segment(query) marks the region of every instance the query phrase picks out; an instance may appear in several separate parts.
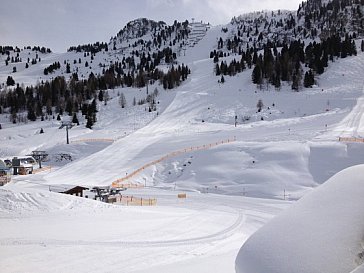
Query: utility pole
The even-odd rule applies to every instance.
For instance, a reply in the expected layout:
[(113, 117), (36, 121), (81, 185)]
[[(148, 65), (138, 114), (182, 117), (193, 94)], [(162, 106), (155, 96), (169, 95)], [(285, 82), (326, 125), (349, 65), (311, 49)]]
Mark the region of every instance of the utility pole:
[(69, 143), (69, 138), (68, 127), (66, 124), (66, 141), (68, 145)]
[(146, 93), (148, 96), (149, 92), (148, 87), (150, 78), (149, 74), (147, 74), (146, 77)]
[(65, 127), (66, 129), (66, 143), (69, 144), (69, 135), (68, 130), (72, 128), (73, 126), (74, 125), (70, 122), (62, 122), (61, 126), (58, 128), (61, 129)]
[(288, 200), (285, 198), (289, 198), (289, 194), (285, 192), (287, 191), (284, 189), (283, 196), (284, 200)]

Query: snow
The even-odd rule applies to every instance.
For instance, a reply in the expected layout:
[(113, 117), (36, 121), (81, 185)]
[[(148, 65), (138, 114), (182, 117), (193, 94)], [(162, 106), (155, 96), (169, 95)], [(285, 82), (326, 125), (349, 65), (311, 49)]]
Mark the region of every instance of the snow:
[[(251, 69), (234, 77), (225, 77), (226, 83), (219, 85), (209, 51), (216, 49), (216, 40), (231, 34), (221, 32), (221, 27), (211, 28), (195, 47), (187, 47), (185, 56), (179, 56), (179, 61), (188, 64), (192, 72), (188, 79), (178, 89), (166, 91), (156, 83), (148, 88), (151, 91), (158, 87), (157, 111), (150, 113), (143, 106), (131, 106), (134, 96), (137, 100), (146, 97), (146, 89), (121, 88), (109, 91), (110, 98), (106, 105), (99, 101), (97, 122), (92, 130), (86, 129), (84, 119), (79, 117), (81, 124), (69, 130), (71, 143), (67, 146), (64, 129), (58, 129), (61, 123), (52, 118), (44, 121), (10, 124), (8, 114), (0, 115), (0, 156), (25, 155), (36, 149), (47, 151), (51, 158), (43, 164), (53, 166), (50, 170), (31, 175), (13, 177), (12, 182), (0, 189), (0, 268), (9, 268), (10, 272), (235, 272), (235, 259), (243, 243), (250, 238), (242, 249), (237, 260), (237, 269), (242, 272), (350, 272), (355, 269), (355, 255), (359, 254), (363, 228), (362, 216), (358, 214), (362, 201), (358, 199), (363, 194), (358, 179), (364, 170), (362, 166), (346, 170), (326, 183), (324, 182), (339, 171), (362, 162), (363, 144), (338, 142), (340, 136), (363, 137), (363, 79), (364, 53), (330, 63), (326, 72), (318, 79), (318, 86), (293, 92), (284, 84), (278, 92), (272, 88), (260, 90), (251, 83)], [(157, 207), (125, 207), (49, 192), (52, 186), (61, 184), (80, 185), (80, 186), (110, 186), (112, 182), (152, 162), (155, 162), (127, 181), (148, 186), (142, 189), (128, 189), (126, 195), (157, 199)], [(79, 68), (84, 77), (92, 70), (84, 68), (83, 54), (72, 52), (42, 56), (42, 64), (13, 74), (16, 80), (30, 85), (46, 77), (42, 75), (44, 67), (58, 60), (70, 60), (72, 69)], [(103, 52), (96, 54), (94, 63), (107, 62), (117, 56)], [(0, 66), (0, 79), (3, 82), (13, 67)], [(57, 153), (70, 153), (72, 161), (57, 161)], [(118, 104), (119, 94), (125, 94), (127, 107), (123, 109)], [(218, 143), (219, 145), (207, 149), (191, 150), (188, 148)], [(265, 106), (257, 113), (257, 100), (262, 99)], [(72, 66), (72, 60), (82, 58), (82, 65)], [(187, 193), (186, 201), (177, 198), (178, 193)], [(61, 76), (64, 70), (57, 71), (47, 77)], [(233, 54), (223, 59), (228, 61), (240, 57)], [(170, 156), (173, 152), (186, 149), (186, 153)], [(280, 261), (279, 258), (291, 254), (292, 259)], [(306, 259), (294, 255), (300, 250)], [(236, 141), (220, 144), (220, 142), (228, 139)], [(279, 271), (280, 266), (286, 266), (286, 271)], [(238, 124), (234, 126), (235, 116), (238, 116)]]
[(335, 175), (314, 191), (308, 194), (251, 236), (239, 252), (236, 262), (236, 273), (242, 273), (247, 272), (251, 273), (258, 272), (297, 272), (301, 273), (308, 272), (350, 272), (363, 262), (363, 233), (364, 217), (362, 211), (364, 205), (363, 200), (364, 189), (362, 179), (362, 175), (364, 171), (364, 165), (358, 165), (344, 170)]
[[(155, 191), (150, 194), (157, 194), (158, 200), (164, 195), (164, 204), (157, 207), (133, 207), (113, 206), (85, 199), (46, 192), (28, 190), (24, 193), (24, 188), (12, 185), (0, 190), (1, 204), (9, 204), (1, 209), (2, 234), (0, 238), (0, 246), (3, 254), (0, 264), (2, 268), (10, 268), (15, 272), (48, 272), (50, 267), (56, 272), (72, 271), (77, 270), (87, 272), (123, 270), (121, 272), (143, 272), (147, 271), (157, 272), (162, 268), (176, 268), (176, 263), (180, 263), (179, 268), (204, 267), (217, 255), (225, 256), (219, 264), (220, 268), (225, 267), (228, 260), (228, 267), (233, 271), (233, 258), (240, 243), (255, 227), (260, 225), (287, 205), (282, 201), (261, 200), (257, 201), (233, 197), (213, 196), (189, 193), (186, 202), (182, 203), (177, 200), (175, 192), (167, 192)], [(231, 205), (225, 206), (226, 200)], [(202, 256), (203, 260), (197, 259)]]

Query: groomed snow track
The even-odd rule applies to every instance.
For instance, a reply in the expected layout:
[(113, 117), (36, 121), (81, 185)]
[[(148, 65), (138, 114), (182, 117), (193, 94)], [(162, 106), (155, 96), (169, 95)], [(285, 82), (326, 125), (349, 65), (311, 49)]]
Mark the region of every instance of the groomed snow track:
[(244, 222), (245, 217), (242, 211), (236, 211), (237, 215), (237, 219), (233, 224), (226, 228), (218, 232), (209, 235), (191, 238), (184, 239), (168, 240), (146, 241), (87, 241), (81, 240), (77, 241), (63, 240), (57, 240), (45, 239), (33, 240), (18, 238), (14, 238), (4, 239), (0, 241), (0, 246), (14, 246), (37, 245), (48, 246), (46, 245), (59, 246), (99, 246), (122, 247), (128, 248), (129, 247), (162, 247), (169, 246), (190, 245), (213, 242), (223, 240), (231, 236)]

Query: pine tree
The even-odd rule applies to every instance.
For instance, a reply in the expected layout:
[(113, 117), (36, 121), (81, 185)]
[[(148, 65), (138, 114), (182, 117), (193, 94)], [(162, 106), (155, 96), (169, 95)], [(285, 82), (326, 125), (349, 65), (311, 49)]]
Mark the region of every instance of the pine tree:
[(220, 68), (218, 63), (216, 63), (215, 70), (216, 76), (219, 76), (221, 73)]
[(281, 84), (280, 75), (278, 74), (276, 74), (274, 78), (274, 80), (273, 84), (277, 91), (278, 90), (279, 90), (281, 86)]
[(66, 105), (65, 111), (68, 112), (69, 116), (72, 116), (73, 108), (73, 103), (71, 99), (68, 99)]
[(301, 74), (301, 70), (297, 70), (295, 71), (294, 72), (292, 78), (292, 83), (291, 87), (293, 91), (294, 90), (299, 91), (301, 84), (301, 80), (302, 76)]
[(97, 106), (96, 101), (94, 98), (93, 101), (92, 101), (90, 106), (89, 109), (90, 113), (95, 114), (97, 111)]
[(103, 101), (104, 99), (104, 92), (101, 90), (100, 89), (98, 97), (99, 101)]
[(312, 70), (310, 70), (306, 72), (304, 78), (304, 86), (305, 88), (312, 87), (312, 86), (314, 83), (314, 76)]
[(262, 84), (262, 72), (259, 64), (257, 64), (254, 68), (252, 74), (252, 80), (254, 84), (260, 84), (258, 85)]
[(124, 94), (122, 93), (121, 92), (119, 100), (119, 105), (122, 107), (120, 108), (125, 108), (126, 106), (126, 99)]
[(93, 124), (94, 124), (92, 119), (93, 118), (89, 116), (87, 119), (86, 128), (92, 129)]
[(7, 80), (6, 82), (7, 86), (14, 86), (15, 84), (15, 83), (14, 79), (10, 76), (9, 77), (8, 75)]
[(72, 123), (77, 123), (75, 124), (79, 125), (79, 120), (78, 122), (77, 114), (75, 113), (73, 113)]
[(36, 116), (33, 108), (31, 107), (28, 108), (28, 112), (27, 116), (28, 120), (33, 121), (37, 120), (36, 119)]
[(14, 125), (15, 124), (17, 123), (17, 119), (18, 117), (16, 112), (14, 111), (12, 111), (10, 118), (10, 119)]
[(215, 63), (218, 63), (219, 59), (217, 54), (216, 54), (213, 59), (214, 64)]
[(351, 55), (357, 56), (355, 55), (357, 55), (357, 51), (355, 42), (356, 41), (352, 40), (351, 45), (351, 51), (350, 49)]
[(258, 112), (262, 112), (261, 111), (264, 106), (262, 99), (259, 99), (256, 106), (257, 106), (258, 110)]

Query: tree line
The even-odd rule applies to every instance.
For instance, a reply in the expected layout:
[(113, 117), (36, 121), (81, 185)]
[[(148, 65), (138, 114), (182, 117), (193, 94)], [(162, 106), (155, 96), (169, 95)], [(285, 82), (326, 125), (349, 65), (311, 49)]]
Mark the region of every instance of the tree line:
[[(281, 86), (281, 82), (290, 82), (292, 89), (298, 91), (302, 85), (305, 87), (310, 87), (315, 84), (315, 75), (322, 74), (329, 61), (333, 61), (338, 58), (344, 58), (357, 54), (356, 46), (353, 37), (347, 34), (344, 40), (338, 36), (334, 35), (321, 42), (311, 42), (305, 47), (305, 43), (299, 40), (288, 43), (283, 43), (282, 47), (278, 49), (276, 45), (264, 46), (263, 50), (251, 47), (246, 50), (241, 52), (241, 59), (237, 61), (236, 59), (232, 60), (229, 64), (225, 61), (218, 62), (218, 53), (211, 53), (210, 56), (217, 60), (215, 67), (215, 73), (217, 76), (222, 75), (227, 75), (232, 76), (243, 71), (247, 66), (250, 68), (254, 66), (252, 73), (252, 82), (262, 88), (263, 84), (272, 85), (278, 90)], [(307, 67), (305, 74), (303, 67)], [(364, 50), (364, 41), (362, 43)]]
[(88, 52), (94, 54), (95, 54), (102, 51), (103, 50), (107, 52), (108, 51), (108, 47), (107, 43), (103, 42), (98, 42), (91, 44), (87, 44), (75, 46), (71, 46), (68, 50), (68, 52), (74, 51), (77, 52)]
[[(114, 64), (101, 75), (96, 75), (91, 72), (88, 79), (79, 79), (77, 73), (73, 73), (68, 83), (63, 76), (59, 76), (47, 81), (38, 84), (34, 86), (21, 87), (18, 83), (15, 88), (0, 92), (0, 114), (7, 108), (11, 115), (12, 122), (16, 122), (18, 113), (26, 111), (28, 120), (34, 121), (38, 118), (44, 119), (50, 117), (54, 118), (59, 115), (67, 114), (73, 116), (80, 111), (87, 119), (87, 127), (91, 128), (96, 121), (96, 114), (97, 110), (95, 106), (96, 102), (97, 94), (103, 90), (126, 86), (133, 87), (143, 87), (155, 81), (159, 81), (165, 89), (171, 89), (177, 86), (186, 79), (190, 71), (188, 67), (182, 64), (175, 67), (173, 66), (166, 72), (156, 69), (147, 74), (146, 72), (141, 70), (136, 74), (132, 73), (124, 74), (117, 73)], [(8, 86), (15, 85), (14, 81), (9, 75), (8, 80)]]

